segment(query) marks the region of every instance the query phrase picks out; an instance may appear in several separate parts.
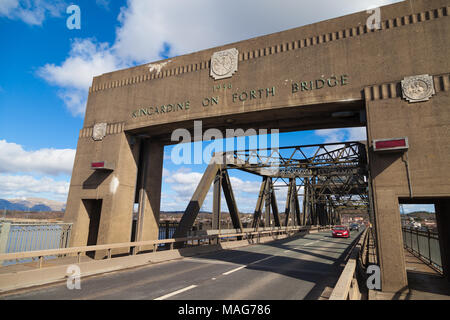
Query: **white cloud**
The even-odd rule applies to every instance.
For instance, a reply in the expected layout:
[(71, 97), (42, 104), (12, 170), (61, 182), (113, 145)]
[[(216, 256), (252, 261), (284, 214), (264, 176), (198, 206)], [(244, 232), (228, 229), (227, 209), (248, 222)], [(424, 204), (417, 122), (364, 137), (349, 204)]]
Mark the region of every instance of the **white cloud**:
[(165, 181), (166, 183), (170, 184), (170, 188), (175, 191), (178, 199), (184, 199), (182, 200), (190, 199), (198, 185), (203, 175), (202, 173), (196, 172), (187, 172), (177, 171), (166, 178)]
[(350, 141), (361, 141), (367, 139), (366, 131), (366, 127), (354, 127), (356, 128), (334, 129), (329, 129), (315, 130), (314, 133), (320, 137), (324, 138), (324, 143), (330, 143)]
[(433, 212), (434, 214), (435, 210), (434, 204), (403, 204), (399, 206), (400, 213), (408, 214), (409, 213), (420, 211)]
[(58, 95), (64, 102), (69, 111), (75, 116), (84, 114), (87, 102), (87, 95), (85, 90), (81, 90), (73, 89), (67, 88), (69, 89), (64, 89), (59, 92)]
[(108, 72), (114, 69), (118, 66), (118, 62), (117, 58), (111, 51), (107, 43), (97, 43), (95, 39), (77, 39), (73, 41), (71, 50), (68, 57), (60, 67), (53, 64), (47, 64), (39, 70), (39, 75), (50, 83), (63, 87), (72, 87), (78, 89), (84, 89), (90, 86), (93, 76)]
[(72, 44), (72, 48), (67, 59), (59, 66), (52, 64), (47, 64), (38, 69), (38, 75), (51, 84), (58, 86), (63, 88), (59, 94), (73, 115), (83, 115), (86, 106), (87, 92), (92, 81), (93, 77), (120, 68), (121, 64), (109, 47), (108, 43), (97, 43), (95, 39), (76, 39)]
[(234, 193), (240, 193), (242, 192), (252, 194), (258, 196), (258, 194), (260, 190), (261, 181), (251, 181), (247, 180), (245, 181), (236, 177), (230, 177), (230, 180)]
[[(184, 210), (189, 202), (203, 175), (203, 173), (197, 172), (189, 172), (186, 168), (182, 168), (168, 175), (164, 181), (172, 192), (169, 194), (162, 194), (162, 201), (161, 210), (165, 211), (174, 210)], [(258, 196), (261, 181), (245, 180), (231, 176), (230, 179), (233, 191), (240, 210), (246, 212), (250, 211), (253, 212), (255, 203)], [(202, 208), (208, 211), (212, 211), (212, 186), (211, 186), (206, 197)], [(222, 209), (226, 211), (226, 203), (222, 194)]]
[(366, 128), (364, 127), (355, 127), (357, 128), (352, 128), (346, 129), (348, 133), (348, 140), (351, 141), (359, 141), (366, 140), (367, 138)]
[(18, 0), (4, 0), (0, 2), (0, 15), (4, 15), (6, 16), (10, 15), (13, 10), (17, 9), (18, 5), (19, 5)]
[(49, 177), (37, 178), (27, 175), (16, 175), (0, 174), (0, 198), (22, 198), (39, 197), (50, 198), (54, 200), (66, 201), (69, 188), (69, 182), (65, 181), (57, 181)]
[[(168, 191), (162, 194), (161, 207), (161, 211), (184, 211), (198, 185), (203, 173), (186, 171), (186, 168), (182, 168), (172, 174), (163, 181), (167, 184)], [(238, 210), (242, 213), (253, 213), (255, 208), (258, 197), (261, 184), (261, 178), (259, 177), (254, 180), (241, 179), (241, 178), (230, 176), (233, 192), (238, 206)], [(279, 187), (286, 185), (282, 182), (278, 181), (275, 186), (278, 186), (275, 191), (279, 213), (284, 213), (285, 209), (285, 205), (288, 187)], [(212, 212), (213, 194), (211, 186), (202, 206), (201, 210)], [(223, 212), (228, 211), (227, 205), (223, 193), (221, 203)], [(302, 209), (302, 203), (303, 187), (300, 187), (298, 192), (300, 205)]]
[(0, 0), (0, 16), (15, 20), (20, 20), (27, 24), (41, 26), (47, 17), (60, 17), (67, 5), (64, 0), (55, 0), (51, 1), (45, 0)]
[(326, 140), (323, 142), (328, 143), (340, 142), (344, 141), (345, 137), (345, 133), (344, 129), (324, 129), (322, 130), (316, 130), (314, 133), (319, 136), (324, 138)]
[(134, 61), (141, 62), (157, 59), (165, 43), (171, 46), (171, 53), (175, 55), (184, 54), (208, 48), (305, 25), (359, 11), (363, 11), (370, 7), (378, 6), (400, 1), (398, 0), (369, 0), (351, 1), (317, 0), (313, 2), (285, 0), (276, 1), (266, 0), (228, 1), (225, 6), (221, 1), (199, 0), (184, 1), (172, 0), (161, 1), (153, 0), (129, 0), (127, 7), (122, 9), (119, 19), (121, 25), (117, 32), (117, 37), (115, 46), (119, 55)]
[[(378, 6), (400, 1), (401, 0), (368, 0), (352, 1), (318, 0), (312, 2), (285, 0), (276, 1), (266, 0), (229, 1), (225, 4), (219, 1), (201, 0), (182, 1), (176, 0), (159, 1), (155, 0), (127, 0), (127, 6), (122, 7), (118, 19), (120, 24), (116, 31), (116, 38), (113, 44), (98, 43), (92, 39), (77, 40), (72, 45), (72, 49), (68, 57), (61, 65), (47, 64), (39, 70), (39, 75), (50, 83), (62, 88), (60, 95), (65, 102), (68, 109), (75, 115), (83, 115), (85, 108), (86, 98), (93, 76), (142, 63), (160, 60), (163, 52), (170, 56), (181, 55), (204, 49), (301, 26)], [(3, 11), (9, 12), (15, 1), (6, 0)], [(97, 4), (108, 2), (97, 0)]]
[(70, 175), (72, 170), (75, 154), (75, 150), (71, 149), (58, 149), (46, 148), (33, 151), (25, 151), (22, 146), (14, 143), (10, 143), (5, 140), (0, 140), (0, 173), (9, 173), (28, 172), (53, 175), (68, 174)]

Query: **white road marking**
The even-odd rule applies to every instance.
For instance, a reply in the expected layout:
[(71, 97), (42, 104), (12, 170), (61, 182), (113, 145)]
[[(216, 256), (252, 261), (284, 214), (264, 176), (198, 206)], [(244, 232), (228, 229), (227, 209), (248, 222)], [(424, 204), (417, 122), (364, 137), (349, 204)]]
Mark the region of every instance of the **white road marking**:
[[(269, 259), (277, 257), (278, 256), (270, 256), (265, 258), (249, 263), (248, 265), (244, 265), (231, 270), (226, 272), (222, 273), (222, 275), (228, 275), (243, 269), (250, 265), (258, 263)], [(301, 249), (302, 247), (310, 245), (325, 239), (325, 238), (321, 239), (318, 239), (308, 243), (299, 247), (294, 247), (293, 249)], [(292, 251), (292, 249), (288, 249), (289, 250), (284, 250), (284, 252)], [(216, 278), (212, 278), (212, 280), (216, 280)]]
[(243, 266), (239, 267), (224, 273), (221, 274), (223, 275), (228, 275), (232, 273), (240, 270), (246, 267), (247, 266)]
[(276, 257), (278, 256), (270, 256), (265, 258), (264, 258), (253, 262), (249, 264), (249, 265), (258, 263), (272, 258)]
[(164, 300), (171, 297), (183, 292), (190, 290), (198, 286), (196, 285), (192, 285), (187, 287), (176, 291), (162, 296), (155, 299), (153, 300)]
[(231, 270), (224, 273), (221, 274), (223, 275), (228, 275), (237, 271), (241, 270), (245, 268), (249, 265), (255, 264), (275, 257), (277, 256), (270, 256), (250, 263), (247, 265), (242, 266)]

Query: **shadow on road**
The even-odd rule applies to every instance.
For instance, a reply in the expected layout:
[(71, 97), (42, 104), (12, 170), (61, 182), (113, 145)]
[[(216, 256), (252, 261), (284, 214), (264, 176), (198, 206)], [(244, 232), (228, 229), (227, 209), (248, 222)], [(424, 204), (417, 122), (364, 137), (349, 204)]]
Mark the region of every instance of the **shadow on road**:
[[(217, 252), (200, 255), (196, 256), (197, 259), (202, 259), (215, 260), (245, 265), (247, 270), (254, 270), (277, 273), (284, 276), (314, 283), (314, 286), (303, 299), (308, 300), (316, 300), (321, 296), (323, 291), (328, 287), (334, 287), (344, 267), (343, 263), (347, 257), (352, 246), (351, 245), (357, 237), (356, 233), (349, 239), (333, 238), (328, 235), (321, 233), (296, 236), (267, 243), (242, 247), (238, 249), (228, 249)], [(314, 241), (318, 240), (315, 235), (325, 236), (327, 240), (321, 239), (314, 245), (309, 245), (298, 248), (302, 245), (295, 242), (301, 239)], [(270, 251), (270, 249), (277, 249), (275, 254), (270, 254), (262, 252), (257, 252), (261, 249), (265, 251)], [(323, 246), (322, 243), (331, 243), (335, 246)], [(299, 257), (291, 257), (292, 253)], [(256, 262), (263, 259), (265, 261)]]

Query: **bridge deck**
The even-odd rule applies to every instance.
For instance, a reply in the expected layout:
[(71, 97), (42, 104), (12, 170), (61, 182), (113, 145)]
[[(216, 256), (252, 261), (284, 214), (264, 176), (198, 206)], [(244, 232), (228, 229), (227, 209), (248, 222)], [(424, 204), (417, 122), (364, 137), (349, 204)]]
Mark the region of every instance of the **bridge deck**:
[(159, 264), (87, 278), (81, 280), (81, 290), (68, 290), (65, 283), (38, 288), (2, 297), (2, 299), (156, 299), (226, 300), (242, 299), (318, 299), (326, 288), (333, 287), (337, 280), (343, 267), (342, 263), (346, 252), (357, 233), (352, 232), (352, 239), (335, 239), (326, 231), (299, 237), (289, 238), (268, 243), (221, 251)]

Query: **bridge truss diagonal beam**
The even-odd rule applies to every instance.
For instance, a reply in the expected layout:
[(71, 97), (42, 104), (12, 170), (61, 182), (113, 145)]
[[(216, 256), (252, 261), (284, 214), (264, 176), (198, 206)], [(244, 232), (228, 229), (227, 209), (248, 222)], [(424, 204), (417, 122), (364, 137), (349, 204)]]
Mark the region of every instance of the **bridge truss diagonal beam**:
[[(177, 229), (175, 235), (180, 237), (185, 236), (192, 227), (209, 189), (214, 181), (213, 194), (213, 229), (220, 229), (221, 205), (221, 192), (223, 192), (234, 228), (244, 230), (228, 172), (235, 169), (261, 176), (262, 180), (260, 187), (251, 225), (255, 230), (261, 225), (265, 227), (296, 225), (324, 225), (340, 223), (341, 211), (348, 209), (369, 210), (370, 204), (368, 194), (369, 178), (366, 146), (360, 142), (344, 142), (342, 143), (320, 144), (278, 148), (274, 150), (264, 149), (235, 151), (218, 153), (214, 155), (188, 205)], [(283, 220), (280, 216), (275, 191), (287, 186), (287, 195)]]

